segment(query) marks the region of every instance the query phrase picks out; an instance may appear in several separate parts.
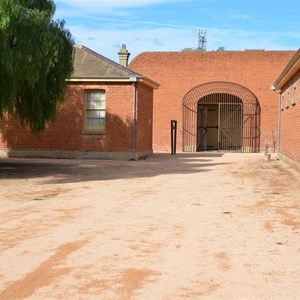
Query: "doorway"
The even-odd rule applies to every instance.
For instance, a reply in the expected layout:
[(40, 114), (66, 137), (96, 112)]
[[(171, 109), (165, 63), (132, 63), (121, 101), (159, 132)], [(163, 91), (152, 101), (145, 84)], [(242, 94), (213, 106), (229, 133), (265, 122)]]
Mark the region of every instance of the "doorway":
[(219, 124), (218, 126), (219, 112), (219, 106), (216, 104), (206, 104), (198, 103), (197, 124), (197, 151), (214, 150), (218, 150), (218, 132)]
[(260, 151), (260, 106), (258, 100), (254, 94), (246, 88), (235, 83), (225, 82), (210, 82), (202, 84), (193, 88), (184, 96), (183, 101), (182, 142), (184, 152), (192, 152), (213, 150), (237, 151), (251, 153)]
[(243, 145), (243, 103), (229, 103), (209, 104), (198, 101), (197, 118), (197, 151), (218, 150), (241, 150)]

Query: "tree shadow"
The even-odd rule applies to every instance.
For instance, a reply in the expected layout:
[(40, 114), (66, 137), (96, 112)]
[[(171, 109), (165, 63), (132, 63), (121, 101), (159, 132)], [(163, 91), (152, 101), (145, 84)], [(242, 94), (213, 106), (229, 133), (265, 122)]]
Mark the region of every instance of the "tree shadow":
[(221, 153), (182, 153), (174, 155), (166, 153), (156, 153), (146, 159), (137, 161), (90, 160), (50, 159), (20, 159), (14, 158), (0, 159), (0, 181), (6, 179), (43, 179), (40, 184), (49, 184), (53, 183), (57, 184), (70, 183), (93, 181), (103, 181), (121, 179), (128, 179), (154, 177), (159, 175), (188, 174), (211, 171), (214, 166), (226, 164), (219, 159), (224, 155)]
[[(6, 116), (3, 120), (0, 130), (0, 148), (7, 149), (11, 151), (39, 151), (40, 157), (47, 157), (47, 151), (52, 151), (59, 157), (67, 157), (62, 153), (71, 152), (70, 158), (72, 158), (78, 153), (82, 152), (86, 154), (96, 152), (130, 152), (132, 147), (131, 137), (132, 133), (131, 106), (128, 112), (128, 99), (126, 98), (116, 106), (114, 102), (115, 98), (110, 95), (107, 97), (105, 123), (105, 129), (99, 128), (98, 132), (86, 127), (83, 103), (85, 89), (79, 84), (74, 83), (69, 85), (66, 95), (66, 101), (59, 106), (55, 120), (47, 122), (44, 131), (36, 134), (31, 133), (29, 126), (25, 124), (22, 126), (19, 119), (13, 116)], [(100, 88), (96, 84), (94, 88)]]
[(106, 132), (102, 133), (96, 133), (85, 131), (83, 128), (82, 112), (78, 112), (78, 115), (68, 119), (65, 115), (61, 112), (53, 123), (49, 122), (43, 132), (34, 135), (27, 126), (22, 127), (17, 118), (11, 118), (3, 122), (2, 134), (0, 131), (0, 148), (2, 139), (3, 149), (7, 148), (9, 152), (18, 151), (21, 153), (16, 157), (21, 157), (23, 151), (26, 158), (26, 151), (36, 151), (40, 157), (47, 158), (51, 157), (51, 150), (53, 157), (65, 157), (70, 153), (70, 158), (81, 152), (85, 154), (96, 152), (130, 152), (132, 147), (131, 142), (132, 127), (130, 121), (127, 116), (126, 119), (114, 114), (107, 112), (106, 115), (107, 126)]

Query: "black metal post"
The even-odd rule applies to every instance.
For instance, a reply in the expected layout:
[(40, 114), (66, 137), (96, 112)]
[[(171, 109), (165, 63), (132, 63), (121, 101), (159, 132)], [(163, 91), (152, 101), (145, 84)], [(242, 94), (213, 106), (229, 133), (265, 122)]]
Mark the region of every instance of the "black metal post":
[(176, 150), (177, 136), (177, 121), (175, 120), (171, 120), (171, 155), (176, 154)]

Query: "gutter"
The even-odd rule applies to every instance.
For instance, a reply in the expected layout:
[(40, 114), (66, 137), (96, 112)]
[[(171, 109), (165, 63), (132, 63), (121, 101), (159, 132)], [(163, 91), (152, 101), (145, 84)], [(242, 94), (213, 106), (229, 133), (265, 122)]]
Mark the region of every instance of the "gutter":
[(135, 78), (135, 81), (139, 82), (150, 87), (154, 89), (157, 89), (159, 86), (159, 84), (152, 80), (145, 77), (136, 77), (138, 76), (130, 77), (98, 77), (94, 76), (96, 77), (72, 77), (65, 80), (68, 82), (97, 82), (95, 83), (104, 82), (132, 82), (132, 79)]

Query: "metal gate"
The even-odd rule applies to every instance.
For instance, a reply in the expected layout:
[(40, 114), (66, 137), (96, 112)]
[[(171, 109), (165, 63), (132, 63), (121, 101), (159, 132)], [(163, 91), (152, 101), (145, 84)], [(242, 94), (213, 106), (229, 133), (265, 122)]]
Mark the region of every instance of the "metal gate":
[[(190, 152), (210, 150), (229, 150), (245, 152), (259, 152), (260, 128), (260, 107), (257, 99), (253, 93), (244, 87), (233, 83), (223, 82), (211, 82), (196, 87), (186, 94), (183, 101), (183, 151)], [(209, 114), (216, 108), (217, 110), (217, 118), (216, 112)]]
[(207, 150), (207, 132), (208, 126), (207, 122), (208, 114), (208, 106), (203, 104), (199, 104), (198, 106), (197, 123), (197, 151), (203, 151)]
[(219, 105), (219, 150), (242, 150), (243, 142), (243, 103), (229, 103), (225, 104), (223, 103)]
[[(243, 103), (218, 103), (218, 115), (215, 124), (208, 124), (209, 108), (209, 104), (203, 104), (198, 104), (197, 123), (197, 151), (216, 150), (242, 150), (243, 134)], [(215, 129), (215, 133), (217, 141), (217, 145), (209, 145), (208, 140), (209, 130)]]

